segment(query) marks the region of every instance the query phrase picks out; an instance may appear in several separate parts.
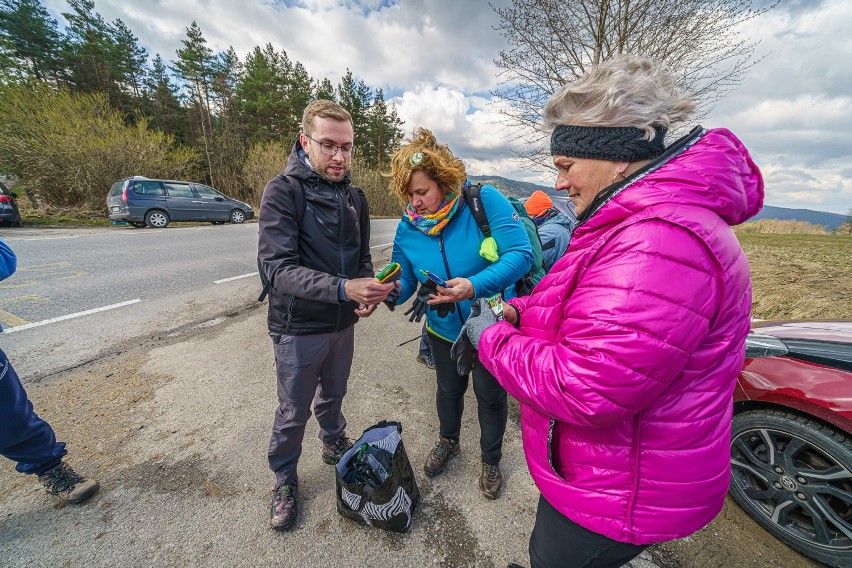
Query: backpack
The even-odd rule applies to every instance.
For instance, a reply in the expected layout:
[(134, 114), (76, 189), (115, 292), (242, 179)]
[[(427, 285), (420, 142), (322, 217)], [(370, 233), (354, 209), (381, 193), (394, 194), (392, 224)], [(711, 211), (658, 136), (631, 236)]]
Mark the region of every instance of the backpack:
[[(530, 244), (533, 256), (533, 262), (529, 272), (515, 283), (515, 289), (518, 296), (529, 295), (536, 284), (542, 279), (546, 272), (543, 266), (542, 245), (535, 223), (529, 217), (523, 205), (516, 198), (509, 198), (509, 202), (513, 205), (526, 231)], [(462, 194), (480, 230), (487, 239), (491, 235), (490, 225), (481, 198), (481, 184), (463, 186)]]
[[(300, 230), (306, 209), (305, 192), (303, 185), (297, 178), (283, 174), (279, 174), (287, 180), (294, 189), (293, 193), (295, 218), (297, 223), (297, 226)], [(262, 291), (257, 300), (259, 302), (263, 302), (271, 291), (272, 285), (261, 265), (260, 259), (258, 255), (257, 260), (258, 271), (262, 286)], [(352, 187), (350, 184), (347, 188), (352, 199), (357, 214), (360, 220), (361, 210), (361, 200), (357, 193), (352, 191)]]

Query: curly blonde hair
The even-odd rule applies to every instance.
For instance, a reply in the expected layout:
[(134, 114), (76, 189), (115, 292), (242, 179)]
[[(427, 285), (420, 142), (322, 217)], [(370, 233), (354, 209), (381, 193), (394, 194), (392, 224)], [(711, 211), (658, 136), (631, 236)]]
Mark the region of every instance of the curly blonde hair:
[(443, 199), (450, 191), (459, 190), (467, 178), (463, 162), (459, 158), (455, 157), (446, 145), (439, 144), (431, 131), (424, 128), (418, 128), (409, 142), (398, 149), (391, 158), (391, 171), (383, 175), (389, 178), (390, 189), (394, 192), (403, 204), (408, 203), (408, 188), (413, 172), (422, 171), (433, 181), (437, 183)]

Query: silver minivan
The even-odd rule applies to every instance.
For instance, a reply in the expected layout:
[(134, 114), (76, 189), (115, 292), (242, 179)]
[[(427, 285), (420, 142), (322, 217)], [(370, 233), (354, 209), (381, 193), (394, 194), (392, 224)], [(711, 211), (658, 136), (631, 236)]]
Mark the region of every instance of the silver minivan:
[(228, 222), (239, 224), (253, 218), (254, 213), (250, 205), (231, 198), (208, 186), (194, 182), (154, 179), (137, 176), (118, 181), (109, 189), (107, 203), (110, 221), (125, 221), (135, 228), (147, 227), (164, 228), (172, 221), (191, 221), (202, 222), (206, 221), (216, 224)]

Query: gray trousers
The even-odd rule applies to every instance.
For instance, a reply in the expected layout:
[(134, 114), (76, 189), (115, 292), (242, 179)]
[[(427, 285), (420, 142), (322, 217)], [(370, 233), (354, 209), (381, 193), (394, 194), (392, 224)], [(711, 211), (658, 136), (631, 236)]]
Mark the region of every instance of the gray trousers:
[(338, 332), (309, 335), (272, 335), (276, 367), (279, 406), (276, 411), (268, 453), (270, 469), (275, 473), (277, 485), (297, 482), (297, 465), (302, 449), (302, 443), (306, 424), (311, 415), (311, 403), (320, 427), (319, 437), (325, 444), (332, 444), (345, 434), (346, 421), (342, 413), (342, 404), (347, 387), (354, 351), (354, 325)]

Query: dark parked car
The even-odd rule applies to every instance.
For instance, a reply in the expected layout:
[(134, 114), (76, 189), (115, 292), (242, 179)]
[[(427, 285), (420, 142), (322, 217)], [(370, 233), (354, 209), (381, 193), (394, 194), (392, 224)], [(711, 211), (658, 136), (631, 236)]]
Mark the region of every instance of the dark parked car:
[(731, 494), (742, 507), (765, 528), (793, 548), (830, 566), (852, 566), (852, 322), (756, 322), (747, 341), (746, 359), (735, 393), (731, 451), (732, 474)]
[(193, 182), (153, 179), (138, 176), (117, 181), (108, 192), (107, 201), (110, 221), (125, 221), (137, 228), (145, 227), (164, 228), (172, 221), (208, 221), (215, 224), (229, 222), (238, 224), (253, 218), (254, 212), (248, 204), (231, 198), (208, 186)]
[(4, 223), (10, 226), (21, 227), (21, 219), (20, 214), (16, 200), (17, 194), (11, 191), (2, 183), (0, 183), (0, 223)]

